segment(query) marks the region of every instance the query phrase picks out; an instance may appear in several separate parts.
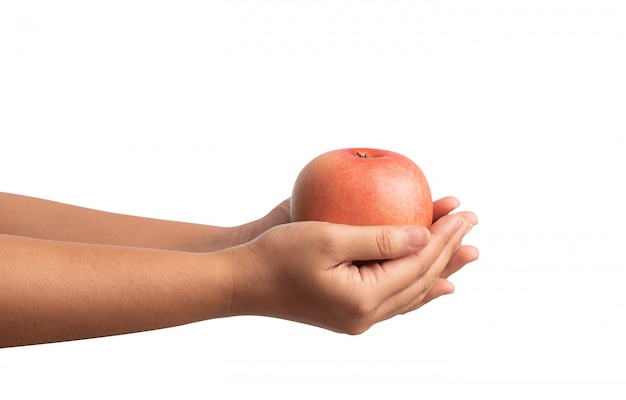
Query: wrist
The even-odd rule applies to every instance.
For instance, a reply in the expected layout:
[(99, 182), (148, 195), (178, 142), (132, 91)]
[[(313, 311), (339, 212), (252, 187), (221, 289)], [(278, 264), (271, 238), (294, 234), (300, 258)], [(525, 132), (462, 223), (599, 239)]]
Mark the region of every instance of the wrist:
[(272, 288), (271, 269), (266, 267), (268, 265), (263, 255), (263, 251), (259, 251), (255, 241), (254, 241), (230, 248), (220, 252), (220, 256), (225, 257), (227, 260), (230, 283), (229, 316), (254, 315), (269, 315), (263, 311), (267, 309), (270, 298), (269, 294), (273, 292)]

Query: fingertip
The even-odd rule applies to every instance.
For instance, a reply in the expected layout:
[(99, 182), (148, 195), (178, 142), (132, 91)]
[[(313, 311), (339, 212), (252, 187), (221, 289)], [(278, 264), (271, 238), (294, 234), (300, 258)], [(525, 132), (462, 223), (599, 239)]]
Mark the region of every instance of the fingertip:
[(453, 283), (448, 280), (444, 280), (446, 285), (445, 289), (444, 287), (444, 293), (442, 294), (450, 295), (448, 294), (453, 294), (455, 291), (455, 287)]
[(441, 207), (451, 211), (459, 207), (460, 206), (460, 202), (457, 197), (451, 196), (447, 196), (439, 199), (433, 202), (433, 204), (437, 207)]
[(453, 205), (460, 205), (460, 202), (457, 197), (453, 196), (445, 196), (437, 200), (437, 202), (444, 202), (452, 206)]
[(437, 221), (440, 218), (450, 213), (456, 209), (460, 206), (460, 201), (456, 197), (452, 196), (447, 196), (437, 200), (433, 202), (433, 222)]
[(444, 278), (439, 278), (435, 283), (428, 293), (424, 300), (424, 303), (427, 303), (433, 300), (442, 296), (453, 294), (455, 289), (454, 285), (451, 282)]
[(479, 258), (479, 251), (475, 246), (469, 245), (464, 245), (457, 251), (459, 251), (459, 255), (462, 256), (465, 261), (466, 264), (475, 261)]
[(460, 218), (460, 219), (458, 223), (462, 224), (464, 220), (466, 222), (473, 226), (477, 225), (478, 223), (478, 219), (475, 213), (474, 213), (470, 211), (462, 211), (455, 214), (456, 215)]
[(470, 220), (474, 226), (475, 225), (478, 224), (479, 221), (477, 216), (476, 214), (472, 212), (468, 212), (469, 216), (470, 216)]
[(480, 251), (475, 246), (467, 245), (467, 246), (473, 254), (471, 255), (474, 257), (472, 257), (474, 261), (479, 259), (480, 255)]

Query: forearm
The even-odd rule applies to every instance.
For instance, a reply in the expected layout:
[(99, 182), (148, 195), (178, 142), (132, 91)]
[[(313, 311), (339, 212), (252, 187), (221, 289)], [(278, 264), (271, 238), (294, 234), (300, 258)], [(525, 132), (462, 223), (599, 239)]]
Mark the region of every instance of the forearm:
[(4, 193), (0, 193), (0, 233), (53, 240), (173, 250), (207, 252), (238, 244), (247, 239), (246, 230), (139, 217), (113, 213), (81, 207), (30, 197)]
[(0, 235), (0, 347), (70, 340), (120, 334), (161, 328), (230, 315), (232, 250), (228, 256), (220, 253), (187, 253), (135, 248), (58, 242), (6, 235)]

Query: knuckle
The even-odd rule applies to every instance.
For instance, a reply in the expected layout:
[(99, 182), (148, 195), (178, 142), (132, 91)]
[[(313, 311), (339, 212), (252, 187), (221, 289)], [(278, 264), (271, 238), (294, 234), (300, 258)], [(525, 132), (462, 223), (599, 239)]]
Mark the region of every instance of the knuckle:
[(374, 311), (376, 307), (372, 301), (368, 300), (361, 300), (353, 305), (352, 310), (352, 316), (358, 319), (365, 319), (369, 317)]
[(316, 225), (317, 230), (315, 236), (315, 242), (317, 246), (317, 251), (322, 254), (336, 254), (342, 252), (341, 245), (342, 239), (342, 235), (334, 226), (325, 224), (321, 225)]
[(362, 299), (361, 300), (352, 302), (346, 309), (346, 313), (342, 319), (343, 323), (342, 331), (350, 335), (358, 335), (368, 330), (373, 324), (371, 321), (375, 320), (373, 317), (376, 312), (378, 305), (373, 301)]
[(389, 230), (382, 230), (376, 235), (375, 242), (377, 249), (381, 256), (385, 259), (389, 258), (393, 258), (393, 251), (395, 247), (395, 242), (392, 235), (390, 234)]

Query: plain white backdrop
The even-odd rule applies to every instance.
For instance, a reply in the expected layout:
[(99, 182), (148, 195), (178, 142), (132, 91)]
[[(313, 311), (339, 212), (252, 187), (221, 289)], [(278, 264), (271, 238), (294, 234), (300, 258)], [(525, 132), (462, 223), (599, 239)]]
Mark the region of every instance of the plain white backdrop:
[(470, 1), (137, 1), (1, 1), (0, 6), (0, 190), (117, 212), (218, 225), (235, 225), (260, 217), (288, 195), (300, 168), (322, 151), (362, 145), (405, 153), (424, 169), (436, 197), (454, 195), (481, 220), (466, 241), (480, 248), (481, 258), (453, 277), (457, 292), (412, 313), (380, 323), (362, 335), (352, 337), (286, 321), (247, 317), (208, 321), (170, 329), (100, 339), (0, 350), (0, 399), (271, 398), (307, 399), (526, 398), (623, 398), (626, 393), (626, 328), (624, 288), (626, 105), (626, 2), (616, 0)]

